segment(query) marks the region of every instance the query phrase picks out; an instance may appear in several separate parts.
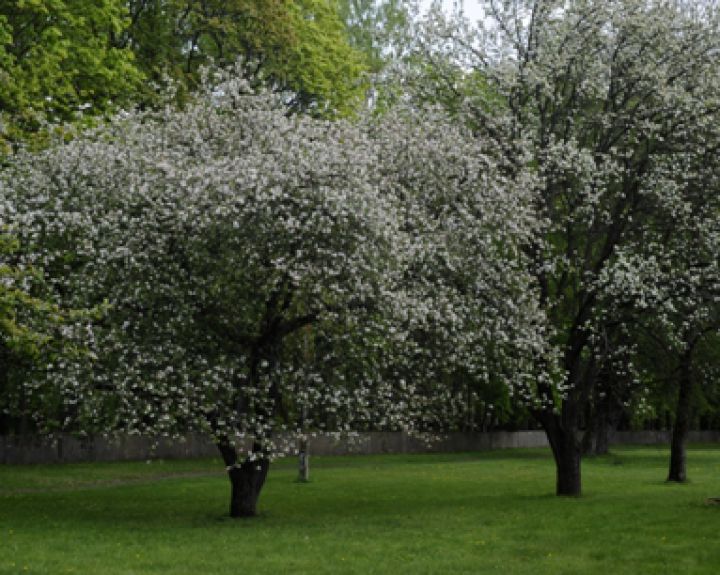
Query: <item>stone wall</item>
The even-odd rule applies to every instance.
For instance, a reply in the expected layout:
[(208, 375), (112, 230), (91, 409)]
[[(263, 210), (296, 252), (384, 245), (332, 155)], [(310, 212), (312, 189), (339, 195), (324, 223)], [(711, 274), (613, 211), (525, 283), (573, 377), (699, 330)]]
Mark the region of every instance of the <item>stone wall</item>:
[[(54, 441), (36, 437), (12, 436), (0, 436), (0, 464), (23, 464), (136, 460), (218, 457), (217, 449), (206, 437), (191, 434), (180, 440), (161, 439), (157, 441), (147, 437), (129, 436), (112, 440), (101, 438), (89, 438), (81, 439), (70, 436), (63, 436)], [(547, 439), (543, 431), (520, 431), (516, 432), (451, 433), (441, 440), (429, 445), (404, 433), (378, 432), (363, 433), (349, 441), (326, 436), (312, 437), (308, 443), (311, 455), (330, 455), (443, 452), (478, 451), (495, 449), (548, 447)], [(611, 444), (669, 445), (670, 432), (639, 431), (635, 432), (616, 432), (611, 435)], [(696, 443), (720, 443), (720, 431), (690, 432), (689, 441)]]

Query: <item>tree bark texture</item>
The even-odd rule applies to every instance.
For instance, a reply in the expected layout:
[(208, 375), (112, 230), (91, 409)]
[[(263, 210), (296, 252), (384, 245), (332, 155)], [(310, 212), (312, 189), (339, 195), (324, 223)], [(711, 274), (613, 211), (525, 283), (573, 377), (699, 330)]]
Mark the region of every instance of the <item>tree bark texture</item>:
[(269, 468), (269, 459), (263, 458), (252, 460), (248, 458), (240, 465), (230, 469), (228, 473), (231, 484), (231, 494), (230, 517), (252, 517), (257, 515), (257, 502), (262, 488), (266, 479)]
[(226, 442), (222, 442), (217, 444), (226, 465), (231, 486), (230, 516), (235, 518), (246, 517), (253, 517), (257, 515), (257, 503), (269, 469), (269, 460), (262, 452), (261, 446), (256, 442), (253, 446), (253, 457), (247, 457), (242, 463), (238, 463), (237, 453), (234, 447)]
[(687, 482), (686, 457), (686, 445), (690, 422), (692, 389), (692, 375), (691, 370), (692, 348), (689, 348), (683, 355), (681, 360), (678, 391), (678, 398), (674, 423), (672, 432), (671, 449), (668, 481), (679, 482)]
[(546, 432), (553, 454), (556, 465), (556, 494), (560, 496), (581, 496), (581, 446), (578, 440), (578, 427), (570, 425), (562, 426), (557, 415), (546, 415), (541, 421)]

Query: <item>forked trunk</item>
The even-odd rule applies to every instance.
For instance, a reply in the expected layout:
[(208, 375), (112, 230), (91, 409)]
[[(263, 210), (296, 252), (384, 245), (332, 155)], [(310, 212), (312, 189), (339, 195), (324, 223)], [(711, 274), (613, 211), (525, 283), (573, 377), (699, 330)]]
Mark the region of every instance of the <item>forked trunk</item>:
[(692, 349), (691, 347), (683, 356), (680, 368), (678, 398), (675, 418), (672, 433), (670, 461), (668, 481), (679, 482), (687, 482), (686, 459), (686, 445), (690, 422), (692, 387), (691, 365)]
[(252, 517), (257, 515), (257, 502), (261, 491), (266, 479), (269, 468), (269, 459), (265, 456), (259, 443), (254, 443), (252, 455), (239, 464), (236, 449), (227, 441), (221, 441), (217, 445), (221, 453), (227, 469), (231, 487), (230, 517)]

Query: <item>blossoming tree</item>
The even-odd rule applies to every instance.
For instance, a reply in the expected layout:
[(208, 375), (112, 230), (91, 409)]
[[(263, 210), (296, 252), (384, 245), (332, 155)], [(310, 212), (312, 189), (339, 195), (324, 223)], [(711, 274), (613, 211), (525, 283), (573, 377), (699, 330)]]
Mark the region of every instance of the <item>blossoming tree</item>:
[[(195, 429), (212, 435), (225, 461), (232, 487), (230, 514), (252, 516), (272, 458), (291, 449), (278, 432), (305, 433), (312, 430), (395, 429), (437, 432), (452, 426), (466, 396), (441, 378), (471, 360), (477, 382), (490, 372), (481, 347), (493, 342), (497, 364), (514, 371), (508, 358), (517, 321), (535, 321), (533, 299), (524, 298), (520, 245), (531, 217), (522, 192), (508, 193), (500, 168), (466, 132), (431, 112), (354, 125), (289, 115), (281, 96), (252, 92), (249, 83), (232, 73), (209, 80), (211, 87), (184, 111), (140, 112), (117, 117), (111, 124), (35, 155), (19, 156), (0, 181), (0, 218), (15, 225), (24, 247), (23, 262), (44, 270), (49, 296), (69, 307), (89, 307), (108, 302), (104, 320), (75, 326), (96, 359), (60, 357), (27, 379), (17, 393), (33, 399), (32, 415), (43, 432), (66, 429), (94, 433), (118, 431), (168, 435)], [(466, 267), (470, 255), (483, 271), (470, 274)]]
[[(608, 335), (619, 319), (611, 316), (608, 294), (639, 288), (642, 301), (657, 301), (660, 275), (639, 276), (640, 270), (648, 268), (650, 255), (641, 250), (630, 265), (624, 255), (628, 247), (639, 243), (663, 211), (681, 209), (690, 193), (710, 198), (716, 189), (702, 183), (700, 164), (709, 162), (708, 150), (717, 149), (717, 134), (708, 127), (718, 124), (720, 85), (718, 13), (710, 4), (640, 0), (594, 1), (515, 0), (510, 2), (485, 1), (486, 18), (473, 35), (459, 35), (446, 26), (436, 27), (424, 49), (438, 62), (457, 62), (481, 75), (491, 90), (478, 92), (465, 101), (465, 112), (480, 136), (491, 139), (512, 165), (536, 169), (538, 177), (536, 211), (548, 225), (526, 251), (539, 289), (538, 303), (548, 318), (548, 341), (556, 351), (558, 371), (543, 358), (536, 363), (533, 381), (519, 392), (547, 433), (557, 464), (557, 494), (578, 495), (581, 491), (579, 427), (599, 373), (622, 351), (606, 344), (624, 339)], [(684, 226), (668, 226), (667, 238), (688, 237)], [(692, 234), (704, 233), (698, 219), (691, 222)]]

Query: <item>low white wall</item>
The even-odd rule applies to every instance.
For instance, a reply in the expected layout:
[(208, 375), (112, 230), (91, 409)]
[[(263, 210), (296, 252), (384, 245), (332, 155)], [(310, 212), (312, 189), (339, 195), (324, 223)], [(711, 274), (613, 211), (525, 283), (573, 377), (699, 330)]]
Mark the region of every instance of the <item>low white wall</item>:
[[(68, 435), (62, 436), (55, 441), (33, 436), (0, 436), (0, 464), (22, 464), (107, 461), (214, 457), (219, 456), (216, 447), (205, 436), (189, 434), (182, 440), (161, 439), (156, 442), (150, 437), (128, 436), (115, 439), (93, 438), (80, 439)], [(478, 451), (495, 449), (548, 447), (547, 439), (543, 431), (520, 431), (516, 432), (451, 433), (441, 440), (428, 445), (422, 441), (403, 433), (383, 432), (372, 432), (360, 434), (350, 441), (324, 436), (312, 437), (309, 441), (309, 452), (314, 455), (330, 455), (443, 452)], [(610, 444), (669, 445), (670, 432), (639, 431), (635, 432), (616, 432), (611, 435)], [(720, 431), (690, 432), (689, 441), (699, 443), (720, 443)]]

